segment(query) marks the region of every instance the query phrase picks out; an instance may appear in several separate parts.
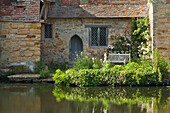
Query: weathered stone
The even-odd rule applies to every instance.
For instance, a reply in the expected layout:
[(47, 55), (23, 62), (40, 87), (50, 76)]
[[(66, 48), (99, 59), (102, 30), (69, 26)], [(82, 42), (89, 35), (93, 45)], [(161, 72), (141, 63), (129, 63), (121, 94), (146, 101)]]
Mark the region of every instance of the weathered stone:
[(40, 29), (41, 28), (41, 24), (39, 23), (33, 23), (32, 26), (33, 29)]
[(24, 29), (24, 23), (19, 23), (18, 26), (19, 29)]
[(2, 34), (9, 34), (10, 32), (10, 30), (8, 29), (3, 29), (2, 32)]
[(30, 34), (40, 34), (41, 32), (41, 30), (39, 29), (30, 29)]
[(33, 56), (33, 53), (31, 52), (24, 52), (24, 56), (29, 57)]
[(40, 56), (41, 55), (40, 51), (35, 51), (37, 52), (34, 52), (35, 57), (36, 56)]
[(19, 29), (17, 34), (20, 35), (25, 35), (29, 33), (29, 30), (23, 29)]
[(32, 26), (32, 24), (30, 23), (24, 23), (25, 27), (25, 29), (30, 29)]
[(13, 29), (17, 29), (18, 27), (18, 23), (12, 23), (11, 28)]
[(17, 34), (18, 30), (16, 29), (10, 29), (10, 34)]
[(1, 54), (1, 58), (8, 58), (10, 54), (9, 51), (2, 51)]
[(27, 35), (27, 38), (35, 38), (37, 36), (35, 35)]

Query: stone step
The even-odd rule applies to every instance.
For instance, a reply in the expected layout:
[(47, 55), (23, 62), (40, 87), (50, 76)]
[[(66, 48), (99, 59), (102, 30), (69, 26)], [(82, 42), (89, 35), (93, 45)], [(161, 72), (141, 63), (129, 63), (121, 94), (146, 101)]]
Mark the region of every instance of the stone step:
[(43, 82), (50, 83), (54, 83), (54, 82), (52, 78), (44, 79), (40, 79), (40, 74), (17, 74), (19, 75), (14, 75), (8, 76), (9, 82), (16, 82), (31, 83), (39, 83)]

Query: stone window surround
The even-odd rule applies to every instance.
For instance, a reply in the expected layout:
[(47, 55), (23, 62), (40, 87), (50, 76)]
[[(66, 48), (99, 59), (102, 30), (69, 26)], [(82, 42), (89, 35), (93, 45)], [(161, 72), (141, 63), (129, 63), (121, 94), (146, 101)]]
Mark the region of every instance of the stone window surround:
[[(109, 29), (107, 29), (111, 27), (111, 25), (85, 25), (85, 28), (89, 28), (89, 48), (107, 48), (108, 46), (108, 37)], [(91, 42), (90, 43), (91, 38), (91, 28), (106, 28), (106, 46), (91, 46), (91, 43), (90, 45)]]
[[(43, 23), (42, 26), (41, 30), (42, 32), (41, 31), (42, 39), (43, 40), (53, 40), (55, 36), (55, 31), (54, 33), (55, 28), (55, 24), (47, 23)], [(45, 38), (45, 24), (51, 24), (52, 26), (52, 38)]]

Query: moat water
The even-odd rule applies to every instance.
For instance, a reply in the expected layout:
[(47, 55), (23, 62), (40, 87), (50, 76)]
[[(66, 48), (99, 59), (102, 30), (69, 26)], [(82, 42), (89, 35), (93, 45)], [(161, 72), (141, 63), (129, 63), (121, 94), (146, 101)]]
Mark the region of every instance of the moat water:
[(52, 84), (0, 84), (0, 113), (170, 113), (170, 87), (88, 87), (84, 88), (72, 87), (56, 87)]

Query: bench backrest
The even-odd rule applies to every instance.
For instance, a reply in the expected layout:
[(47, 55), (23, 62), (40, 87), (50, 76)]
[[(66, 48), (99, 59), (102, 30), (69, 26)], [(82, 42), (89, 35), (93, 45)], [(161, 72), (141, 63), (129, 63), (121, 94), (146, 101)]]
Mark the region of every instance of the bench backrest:
[(109, 54), (108, 58), (110, 61), (111, 62), (116, 63), (120, 63), (123, 62), (121, 63), (128, 62), (129, 62), (130, 58), (130, 54)]

